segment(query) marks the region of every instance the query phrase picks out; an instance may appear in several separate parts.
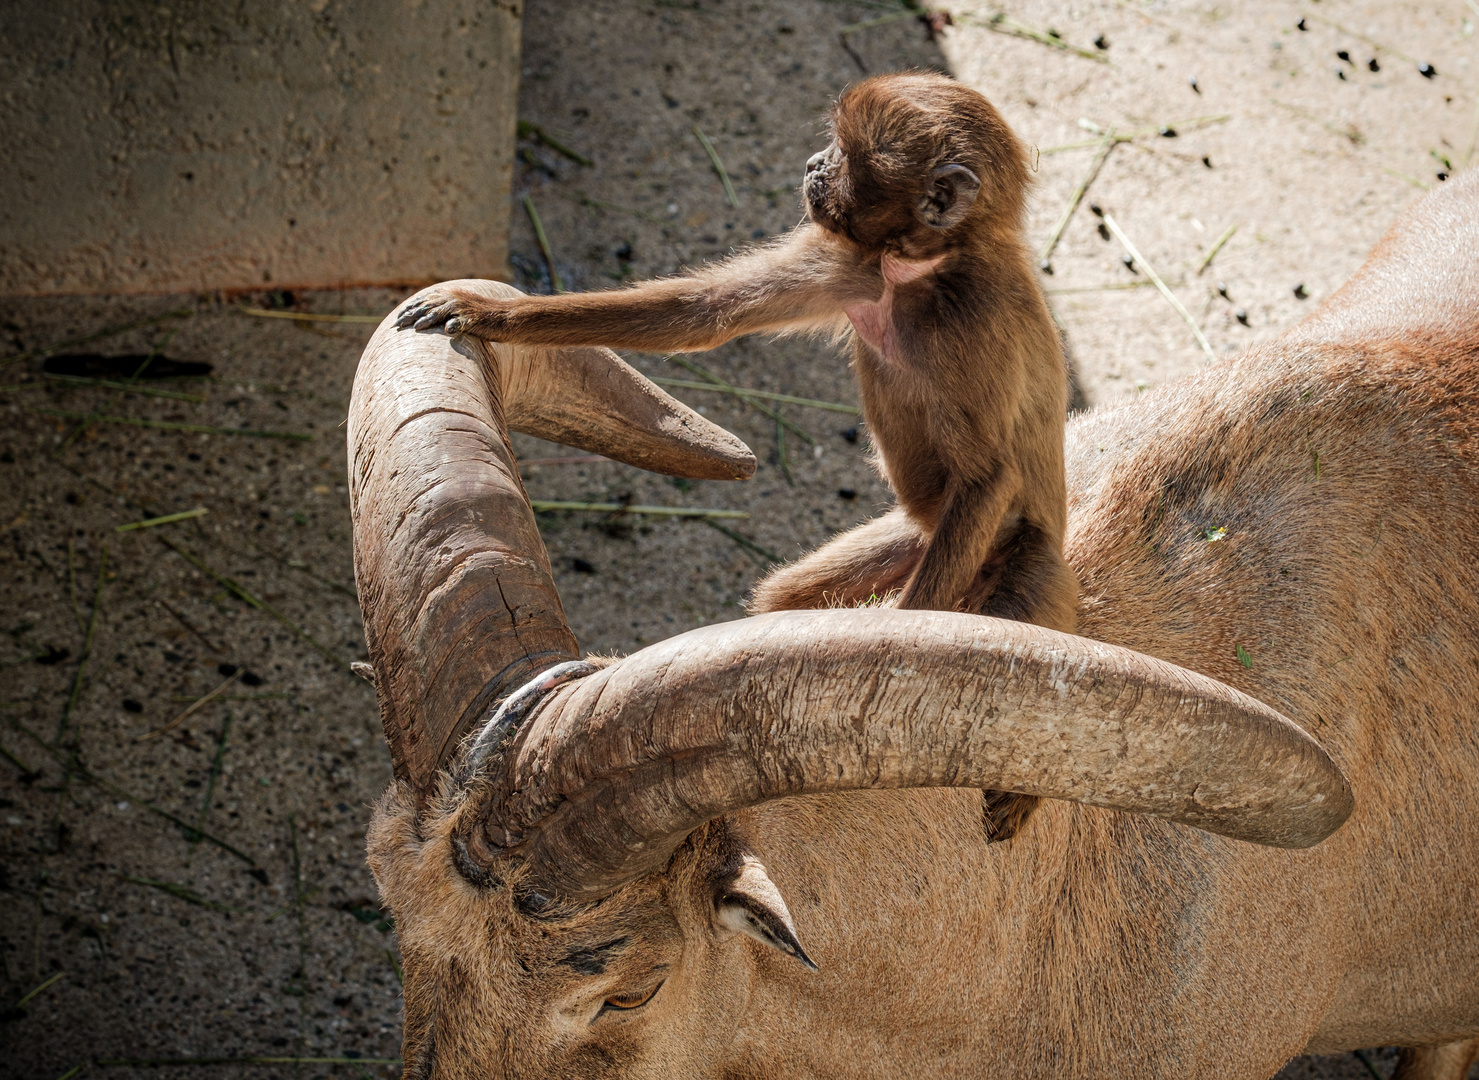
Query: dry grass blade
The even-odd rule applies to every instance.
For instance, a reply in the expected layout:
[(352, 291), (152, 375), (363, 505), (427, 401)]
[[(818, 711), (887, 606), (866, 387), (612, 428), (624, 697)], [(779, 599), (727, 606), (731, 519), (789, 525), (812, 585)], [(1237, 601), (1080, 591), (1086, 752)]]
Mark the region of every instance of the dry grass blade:
[(196, 700), (172, 720), (160, 727), (136, 738), (134, 742), (141, 742), (153, 739), (176, 727), (192, 714), (221, 694), (241, 677), (245, 669), (240, 667), (215, 688)]
[(1377, 50), (1388, 53), (1416, 66), (1420, 63), (1413, 57), (1373, 38), (1359, 32), (1352, 30), (1333, 20), (1314, 14), (1304, 16), (1312, 21), (1320, 23), (1333, 29), (1344, 35), (1357, 39)]
[(357, 1066), (374, 1065), (398, 1066), (402, 1063), (400, 1058), (345, 1057), (243, 1056), (235, 1057), (152, 1058), (130, 1059), (99, 1059), (96, 1064), (103, 1067), (178, 1067), (216, 1065), (275, 1065), (290, 1064), (351, 1065)]
[[(108, 416), (112, 408), (118, 404), (127, 388), (133, 386), (149, 365), (173, 337), (174, 330), (154, 343), (148, 355), (125, 383), (125, 391), (115, 392), (111, 400), (102, 409), (81, 418), (84, 422), (77, 425), (53, 451), (51, 457), (57, 459), (79, 438), (91, 429), (93, 423)], [(45, 415), (49, 410), (37, 410)]]
[(694, 133), (699, 140), (720, 180), (727, 199), (730, 205), (736, 208), (740, 205), (728, 174), (718, 154), (710, 140), (696, 123), (692, 129)]
[(189, 838), (192, 847), (201, 841), (200, 828), (204, 823), (211, 807), (211, 801), (214, 796), (216, 785), (222, 772), (225, 753), (227, 748), (231, 727), (235, 715), (229, 711), (222, 727), (200, 811), (197, 816), (195, 833)]
[(1118, 291), (1154, 287), (1155, 282), (1148, 280), (1138, 280), (1126, 282), (1108, 283), (1099, 285), (1087, 286), (1052, 288), (1043, 290), (1045, 295), (1063, 295), (1111, 291)]
[(594, 163), (591, 159), (579, 153), (555, 138), (541, 125), (520, 119), (517, 123), (517, 138), (532, 138), (565, 157), (585, 167), (593, 167)]
[(27, 1003), (62, 978), (65, 973), (59, 972), (54, 975), (43, 982), (21, 998), (15, 1003), (14, 1008), (20, 1009)]
[(38, 735), (13, 718), (8, 718), (11, 726), (38, 745), (42, 750), (70, 770), (70, 774), (119, 798), (135, 804), (173, 823), (189, 834), (199, 834), (200, 838), (241, 859), (251, 866), (257, 866), (254, 858), (225, 841), (211, 834), (200, 831), (183, 819), (137, 796), (109, 780), (83, 767), (74, 756), (66, 754), (49, 745)]
[(763, 569), (773, 564), (779, 564), (785, 561), (781, 556), (741, 533), (720, 524), (711, 518), (702, 518), (703, 522), (727, 537), (747, 552), (764, 560), (761, 564)]
[(68, 339), (54, 344), (25, 351), (0, 360), (0, 368), (25, 360), (46, 355), (74, 346), (84, 344), (171, 319), (192, 317), (195, 310), (188, 308), (180, 308), (155, 316), (109, 328), (90, 334)]
[(742, 387), (730, 388), (711, 383), (656, 377), (652, 377), (651, 381), (663, 386), (686, 389), (735, 394), (744, 397), (750, 397), (860, 416), (861, 410), (857, 407), (844, 404)]
[(160, 536), (159, 540), (245, 603), (277, 621), (287, 629), (299, 640), (308, 645), (335, 666), (352, 675), (346, 662), (269, 604), (255, 596), (238, 583), (216, 571), (193, 553), (164, 536)]
[(2, 745), (0, 745), (0, 756), (2, 756), (20, 771), (24, 775), (30, 775), (34, 776), (36, 771), (16, 755), (11, 752)]
[(211, 910), (235, 913), (244, 913), (246, 909), (223, 904), (210, 900), (189, 887), (174, 883), (120, 874), (121, 880), (159, 890), (191, 904)]
[(610, 462), (615, 463), (613, 459), (597, 454), (575, 455), (522, 459), (518, 462), (520, 468), (531, 466), (557, 466), (604, 463)]
[(1018, 21), (1002, 13), (998, 13), (984, 20), (967, 15), (957, 15), (956, 20), (963, 24), (981, 27), (1000, 34), (1038, 43), (1104, 64), (1109, 64), (1109, 58), (1101, 52), (1072, 45), (1061, 38)]
[(1100, 140), (1100, 148), (1083, 179), (1075, 190), (1039, 256), (1041, 262), (1045, 262), (1050, 258), (1075, 211), (1098, 174), (1116, 143), (1115, 131), (1111, 127)]
[(1216, 361), (1216, 355), (1194, 319), (1189, 312), (1165, 283), (1140, 254), (1111, 215), (1106, 213), (1103, 218), (1105, 225), (1121, 244), (1133, 260), (1145, 273), (1191, 329), (1198, 344), (1211, 361)]
[[(1157, 136), (1164, 130), (1186, 131), (1231, 120), (1232, 114), (1204, 115), (1166, 122), (1158, 125), (1118, 131), (1112, 136), (1115, 144), (1131, 142), (1144, 137)], [(1068, 151), (1098, 147), (1106, 131), (1098, 124), (1085, 118), (1080, 118), (1079, 125), (1094, 133), (1094, 138), (1040, 149), (1040, 154), (1053, 154)]]
[(556, 267), (552, 252), (542, 221), (530, 197), (526, 194), (522, 198), (522, 204), (535, 232), (537, 242), (547, 267), (551, 282), (552, 291), (557, 294), (565, 291)]
[(1328, 132), (1345, 139), (1354, 145), (1364, 145), (1367, 141), (1365, 135), (1353, 124), (1343, 127), (1328, 122), (1302, 107), (1275, 99), (1269, 98), (1269, 102), (1306, 120), (1318, 124)]
[(777, 411), (761, 403), (758, 397), (755, 393), (736, 386), (709, 371), (701, 365), (685, 357), (675, 354), (670, 354), (663, 359), (672, 361), (707, 380), (714, 387), (725, 391), (739, 398), (757, 411), (783, 426), (809, 445), (815, 445), (815, 440), (806, 432), (780, 415)]
[(121, 417), (98, 413), (88, 414), (48, 409), (29, 410), (37, 415), (81, 421), (85, 427), (95, 423), (106, 423), (188, 433), (265, 438), (299, 441), (312, 441), (314, 436), (310, 434), (257, 429), (236, 429), (125, 417)]
[(114, 531), (119, 532), (134, 531), (201, 517), (208, 513), (208, 509), (204, 507), (198, 507), (193, 509), (115, 526)]
[(593, 502), (531, 500), (531, 506), (536, 512), (559, 511), (595, 512), (617, 514), (628, 513), (649, 516), (707, 518), (746, 518), (750, 516), (747, 512), (708, 508), (692, 508)]
[(242, 306), (238, 309), (243, 314), (255, 317), (283, 319), (304, 322), (323, 322), (369, 324), (380, 324), (385, 316), (352, 314), (348, 315), (337, 315), (273, 310)]
[(108, 556), (108, 549), (105, 545), (101, 552), (91, 612), (87, 625), (81, 654), (69, 697), (65, 706), (54, 744), (59, 746), (65, 736), (82, 689), (91, 652), (100, 606), (102, 589), (105, 579)]
[[(119, 381), (46, 372), (43, 377), (48, 381), (67, 385), (105, 388), (131, 394), (163, 398), (198, 404), (208, 400), (202, 395), (193, 394), (150, 387), (138, 386)], [(45, 384), (22, 384), (36, 386)]]
[(1237, 231), (1239, 225), (1235, 224), (1228, 227), (1211, 246), (1198, 265), (1197, 274), (1203, 273), (1221, 249)]
[(913, 10), (904, 10), (878, 16), (843, 26), (838, 32), (843, 36), (910, 18), (917, 18), (919, 13)]

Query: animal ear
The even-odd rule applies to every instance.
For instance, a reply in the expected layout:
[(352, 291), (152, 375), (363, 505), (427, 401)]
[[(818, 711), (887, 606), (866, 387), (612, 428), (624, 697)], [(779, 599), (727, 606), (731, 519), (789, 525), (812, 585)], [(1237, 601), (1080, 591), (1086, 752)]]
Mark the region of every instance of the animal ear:
[(737, 933), (744, 934), (780, 952), (793, 957), (814, 973), (819, 969), (802, 948), (786, 904), (762, 864), (750, 855), (741, 858), (737, 872), (718, 888), (716, 899), (716, 921), (720, 926)]
[(931, 171), (929, 187), (920, 197), (917, 207), (918, 216), (925, 224), (940, 230), (947, 230), (962, 221), (975, 201), (981, 186), (980, 178), (971, 169), (959, 164), (947, 164)]

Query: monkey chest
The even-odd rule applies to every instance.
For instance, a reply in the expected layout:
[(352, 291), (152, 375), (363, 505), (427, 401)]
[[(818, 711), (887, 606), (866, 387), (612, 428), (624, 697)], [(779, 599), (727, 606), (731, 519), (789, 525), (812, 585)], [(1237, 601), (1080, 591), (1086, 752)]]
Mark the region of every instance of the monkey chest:
[(892, 298), (886, 290), (885, 296), (878, 301), (855, 303), (844, 308), (846, 315), (860, 341), (880, 360), (886, 363), (895, 363), (899, 362), (897, 334), (894, 327), (892, 311)]

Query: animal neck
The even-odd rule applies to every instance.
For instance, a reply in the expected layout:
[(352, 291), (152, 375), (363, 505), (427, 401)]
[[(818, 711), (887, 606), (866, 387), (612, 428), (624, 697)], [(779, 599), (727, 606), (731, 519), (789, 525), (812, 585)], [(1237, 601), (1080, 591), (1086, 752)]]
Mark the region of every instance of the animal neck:
[(881, 270), (887, 285), (901, 285), (909, 283), (935, 271), (945, 259), (945, 254), (941, 254), (929, 259), (917, 260), (903, 258), (886, 252), (881, 258)]
[(886, 252), (882, 257), (880, 267), (884, 283), (882, 294), (877, 300), (857, 303), (847, 306), (845, 312), (859, 338), (887, 362), (898, 361), (897, 343), (893, 325), (892, 314), (895, 287), (911, 284), (934, 273), (945, 259), (943, 254), (924, 260), (910, 260)]

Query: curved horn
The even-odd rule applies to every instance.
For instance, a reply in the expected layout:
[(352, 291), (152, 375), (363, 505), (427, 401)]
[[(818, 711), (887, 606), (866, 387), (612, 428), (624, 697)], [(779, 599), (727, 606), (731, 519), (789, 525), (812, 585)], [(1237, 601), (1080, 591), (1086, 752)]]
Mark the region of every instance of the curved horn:
[(867, 609), (779, 613), (695, 630), (634, 654), (552, 694), (511, 742), (484, 798), (481, 825), (469, 838), (474, 856), (524, 855), (533, 890), (578, 900), (596, 899), (624, 883), (661, 868), (691, 829), (721, 814), (786, 796), (860, 789), (974, 787), (1013, 791), (1154, 815), (1243, 840), (1283, 847), (1312, 846), (1338, 828), (1353, 808), (1352, 791), (1338, 767), (1303, 730), (1267, 706), (1220, 682), (1133, 651), (1031, 625), (957, 613)]
[[(368, 343), (357, 372), (348, 421), (350, 490), (357, 583), (384, 727), (398, 776), (423, 796), (460, 736), (495, 702), (542, 669), (573, 657), (577, 649), (552, 580), (549, 562), (506, 438), (509, 427), (602, 453), (654, 471), (718, 480), (753, 475), (755, 460), (743, 443), (674, 400), (606, 349), (533, 349), (394, 329), (392, 311)], [(518, 295), (512, 287), (480, 280), (453, 283), (494, 296)]]

